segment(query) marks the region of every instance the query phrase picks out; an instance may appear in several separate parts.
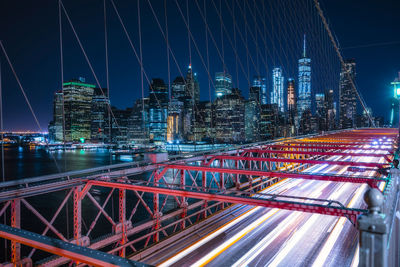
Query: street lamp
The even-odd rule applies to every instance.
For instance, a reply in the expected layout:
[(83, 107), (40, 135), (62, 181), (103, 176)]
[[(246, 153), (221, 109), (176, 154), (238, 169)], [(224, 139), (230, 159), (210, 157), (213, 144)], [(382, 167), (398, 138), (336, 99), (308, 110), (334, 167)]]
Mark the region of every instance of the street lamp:
[(394, 80), (391, 84), (393, 85), (394, 93), (394, 98), (398, 100), (399, 108), (399, 137), (398, 143), (400, 143), (399, 140), (400, 142), (400, 74), (399, 72), (399, 77)]

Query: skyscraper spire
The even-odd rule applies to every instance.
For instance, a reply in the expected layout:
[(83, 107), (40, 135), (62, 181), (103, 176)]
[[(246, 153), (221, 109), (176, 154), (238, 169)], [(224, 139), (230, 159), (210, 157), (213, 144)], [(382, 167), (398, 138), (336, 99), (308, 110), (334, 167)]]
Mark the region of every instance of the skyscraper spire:
[(306, 34), (304, 34), (303, 45), (303, 58), (306, 58)]

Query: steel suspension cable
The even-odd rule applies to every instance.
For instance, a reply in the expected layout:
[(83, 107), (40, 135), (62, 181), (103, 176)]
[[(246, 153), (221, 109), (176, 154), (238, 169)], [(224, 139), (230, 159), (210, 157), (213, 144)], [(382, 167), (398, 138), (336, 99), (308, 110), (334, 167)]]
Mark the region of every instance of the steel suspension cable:
[[(147, 134), (146, 123), (145, 109), (144, 96), (144, 79), (143, 74), (144, 72), (143, 65), (141, 62), (140, 67), (141, 86), (142, 102), (142, 117), (143, 125), (145, 130), (144, 132), (145, 136), (145, 140), (148, 136)], [(140, 0), (137, 0), (137, 10), (138, 22), (139, 42), (139, 61), (142, 62), (143, 62), (142, 46), (142, 40), (141, 23)]]
[(371, 123), (374, 128), (376, 127), (375, 123), (372, 118), (367, 109), (364, 101), (359, 93), (351, 76), (349, 70), (346, 70), (346, 66), (338, 46), (332, 33), (325, 17), (318, 1), (319, 0), (314, 0), (315, 7), (316, 7), (321, 18), (325, 28), (335, 49), (336, 53), (339, 58), (342, 67), (345, 71), (345, 73), (350, 81), (350, 84), (353, 90), (356, 94), (359, 100)]
[[(87, 55), (86, 51), (83, 46), (78, 35), (74, 26), (62, 1), (63, 0), (60, 0), (60, 3), (66, 17), (70, 25), (75, 37), (82, 52), (89, 67), (96, 82), (96, 83), (100, 90), (103, 96), (105, 97), (105, 94), (103, 89), (100, 84), (99, 80), (89, 59)], [(109, 103), (107, 104), (108, 108), (113, 120), (114, 120), (117, 126), (117, 129), (120, 130), (120, 128), (117, 120), (111, 108), (111, 104)]]
[(165, 24), (166, 42), (167, 61), (168, 73), (168, 86), (169, 100), (171, 100), (171, 82), (170, 65), (169, 46), (169, 36), (168, 25), (167, 6), (167, 0), (164, 0), (164, 10)]
[[(58, 6), (59, 26), (59, 33), (60, 53), (60, 62), (61, 86), (61, 90), (63, 90), (64, 76), (64, 68), (63, 47), (63, 39), (62, 26), (62, 22), (61, 5), (59, 0), (58, 2)], [(64, 94), (62, 94), (62, 113), (63, 133), (63, 146), (64, 166), (64, 171), (67, 171), (66, 154), (66, 139), (65, 118), (65, 101)]]
[[(14, 76), (26, 102), (31, 113), (40, 132), (44, 132), (43, 131), (36, 115), (36, 114), (33, 109), (24, 89), (17, 74), (11, 61), (3, 45), (2, 41), (0, 41), (0, 46), (11, 70)], [(62, 172), (54, 156), (51, 152), (51, 156), (55, 164), (58, 171), (58, 172)], [(48, 149), (48, 143), (47, 139), (45, 139), (46, 146)]]
[[(106, 100), (110, 103), (110, 93), (109, 72), (109, 66), (108, 45), (108, 38), (107, 21), (107, 17), (106, 0), (103, 0), (103, 4), (104, 24), (104, 32), (105, 52), (105, 58), (106, 76), (107, 96)], [(109, 142), (112, 142), (112, 137), (111, 118), (111, 114), (110, 109), (107, 109), (108, 121), (108, 130)], [(111, 165), (112, 163), (112, 155), (110, 152), (110, 156), (109, 161)]]

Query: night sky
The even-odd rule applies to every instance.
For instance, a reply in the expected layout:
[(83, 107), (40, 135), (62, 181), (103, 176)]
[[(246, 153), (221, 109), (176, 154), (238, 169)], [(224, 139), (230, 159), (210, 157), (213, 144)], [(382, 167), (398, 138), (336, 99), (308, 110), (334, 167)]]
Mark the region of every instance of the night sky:
[[(209, 88), (208, 71), (213, 79), (214, 73), (223, 70), (222, 55), (228, 72), (233, 75), (233, 80), (247, 98), (249, 81), (255, 74), (267, 75), (269, 90), (272, 67), (281, 66), (285, 77), (297, 77), (297, 60), (301, 56), (303, 33), (307, 35), (307, 52), (312, 61), (313, 94), (330, 88), (338, 90), (339, 63), (311, 0), (262, 1), (216, 0), (206, 4), (207, 18), (211, 33), (208, 37), (210, 68), (204, 68), (207, 64), (204, 23), (197, 6), (203, 11), (204, 0), (189, 0), (190, 26), (195, 42), (191, 41), (192, 66), (199, 78), (202, 100), (209, 100)], [(357, 85), (368, 106), (372, 107), (374, 115), (389, 117), (389, 99), (392, 94), (390, 84), (400, 70), (400, 43), (398, 15), (400, 8), (400, 1), (326, 0), (320, 3), (339, 42), (344, 56), (357, 59)], [(5, 0), (0, 2), (0, 37), (19, 77), (43, 130), (47, 131), (47, 126), (52, 117), (52, 107), (53, 93), (61, 88), (58, 0), (24, 1)], [(130, 107), (136, 99), (142, 96), (139, 65), (110, 2), (107, 0), (107, 21), (109, 48), (110, 92), (112, 104), (120, 108)], [(101, 86), (106, 88), (104, 34), (103, 0), (64, 0), (64, 4), (92, 64)], [(141, 12), (144, 69), (149, 79), (159, 77), (168, 83), (168, 72), (165, 42), (146, 0), (140, 0)], [(0, 53), (4, 110), (4, 128), (10, 130), (38, 130), (29, 109), (6, 61), (4, 55)], [(168, 0), (166, 9), (170, 44), (180, 68), (170, 56), (171, 83), (182, 71), (184, 75), (189, 63), (188, 33), (175, 1)], [(88, 66), (64, 14), (62, 14), (64, 58), (64, 80), (85, 76), (87, 83), (97, 84)], [(137, 0), (124, 1), (114, 0), (137, 51), (139, 47)], [(164, 0), (150, 0), (161, 24), (165, 31)], [(232, 47), (234, 23), (230, 11), (235, 11), (237, 55)], [(220, 2), (224, 26), (222, 39), (218, 11)], [(178, 0), (179, 6), (186, 17), (186, 0)], [(144, 95), (148, 96), (148, 82), (144, 79)], [(245, 38), (247, 32), (248, 53), (241, 38)], [(264, 40), (259, 33), (264, 29), (268, 30)], [(239, 58), (237, 79), (236, 73), (236, 54)], [(211, 96), (215, 94), (211, 85)], [(197, 55), (198, 48), (202, 56)]]

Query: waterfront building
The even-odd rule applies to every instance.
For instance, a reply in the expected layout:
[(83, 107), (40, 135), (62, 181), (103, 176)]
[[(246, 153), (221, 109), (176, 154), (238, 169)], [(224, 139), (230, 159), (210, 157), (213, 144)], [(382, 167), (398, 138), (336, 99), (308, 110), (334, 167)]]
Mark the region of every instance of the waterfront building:
[(243, 142), (245, 139), (245, 106), (244, 99), (239, 89), (234, 88), (231, 94), (225, 95), (218, 98), (214, 101), (215, 117), (214, 123), (215, 129), (215, 137), (219, 142), (230, 143), (234, 143)]
[(144, 144), (148, 143), (149, 139), (149, 98), (137, 99), (133, 105), (129, 129), (129, 133), (128, 140), (136, 144)]
[(149, 90), (150, 91), (149, 106), (149, 137), (153, 142), (158, 143), (164, 143), (166, 140), (167, 128), (168, 106), (168, 89), (166, 85), (162, 79), (156, 78), (152, 79)]
[(53, 120), (50, 122), (49, 127), (49, 139), (53, 142), (63, 142), (64, 138), (63, 131), (63, 94), (62, 90), (55, 92), (53, 102)]
[(298, 116), (301, 117), (303, 112), (307, 110), (311, 110), (311, 59), (307, 57), (306, 52), (306, 37), (304, 34), (303, 47), (303, 51), (302, 58), (299, 59), (298, 64), (298, 95), (297, 108)]
[(254, 76), (253, 81), (252, 87), (259, 87), (260, 89), (260, 104), (267, 104), (267, 85), (266, 78), (262, 76)]
[(230, 74), (225, 72), (218, 72), (216, 73), (215, 74), (215, 92), (216, 98), (231, 94), (232, 90), (232, 78)]
[(352, 83), (354, 83), (356, 75), (356, 64), (355, 59), (348, 59), (343, 63), (345, 63), (341, 70), (340, 75), (339, 92), (340, 126), (342, 129), (355, 127), (356, 109), (356, 92), (354, 91)]
[(111, 115), (109, 112), (109, 104), (110, 104), (106, 88), (101, 89), (99, 88), (94, 88), (93, 93), (91, 109), (91, 140), (94, 141), (108, 142), (110, 140), (109, 131), (109, 119), (111, 119)]
[(169, 103), (168, 106), (167, 130), (167, 141), (170, 142), (179, 141), (183, 140), (183, 117), (184, 103), (180, 101), (176, 98), (172, 98)]
[(65, 140), (68, 142), (74, 142), (78, 141), (83, 142), (91, 139), (91, 119), (92, 101), (95, 85), (85, 83), (85, 79), (81, 78), (79, 79), (74, 79), (68, 82), (63, 83), (64, 112), (65, 122)]
[(130, 136), (129, 129), (131, 122), (132, 108), (122, 109), (117, 109), (116, 107), (112, 107), (112, 111), (114, 116), (112, 120), (112, 142), (119, 145), (120, 146), (126, 146), (130, 144), (129, 139), (128, 141), (128, 136)]
[(284, 104), (284, 87), (283, 89), (284, 78), (282, 75), (282, 69), (278, 67), (273, 69), (272, 80), (273, 82), (273, 86), (271, 94), (271, 104), (276, 104), (278, 105), (278, 109), (281, 113), (285, 111)]

